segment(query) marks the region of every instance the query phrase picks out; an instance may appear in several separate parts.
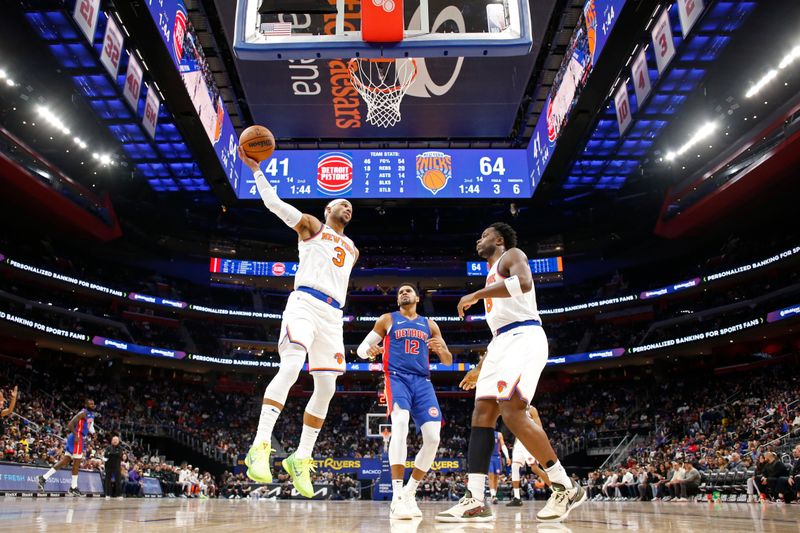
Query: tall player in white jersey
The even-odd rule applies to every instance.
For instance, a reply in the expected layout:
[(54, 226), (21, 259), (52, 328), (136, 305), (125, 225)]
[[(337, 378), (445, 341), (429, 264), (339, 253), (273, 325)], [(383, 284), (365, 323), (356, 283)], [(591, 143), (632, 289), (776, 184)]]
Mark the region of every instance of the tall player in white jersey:
[(485, 300), (486, 320), (493, 334), (493, 338), (478, 366), (467, 374), (460, 384), (465, 389), (477, 389), (468, 452), (468, 482), (466, 495), (452, 508), (436, 516), (437, 520), (447, 522), (485, 522), (493, 519), (491, 511), (484, 501), (485, 481), (494, 442), (494, 431), (498, 416), (502, 416), (505, 424), (542, 465), (551, 481), (553, 492), (546, 505), (536, 516), (541, 521), (560, 522), (566, 518), (570, 511), (586, 500), (585, 490), (574, 485), (559, 461), (544, 430), (533, 422), (527, 411), (548, 357), (547, 341), (538, 312), (530, 267), (525, 253), (516, 247), (517, 239), (515, 231), (507, 224), (497, 222), (485, 229), (477, 243), (477, 251), (490, 265), (485, 287), (461, 298), (457, 306), (459, 316), (481, 299)]
[(281, 463), (292, 478), (294, 486), (300, 494), (310, 498), (313, 494), (310, 472), (313, 466), (312, 451), (327, 414), (329, 403), (334, 394), (336, 378), (345, 371), (342, 312), (351, 271), (360, 254), (352, 241), (342, 233), (352, 217), (352, 205), (345, 199), (332, 200), (326, 207), (324, 224), (312, 215), (303, 213), (280, 199), (259, 168), (258, 162), (246, 156), (240, 147), (239, 155), (247, 166), (253, 170), (258, 190), (265, 206), (298, 234), (299, 265), (295, 276), (294, 291), (290, 294), (283, 316), (278, 344), (280, 369), (265, 390), (257, 433), (245, 460), (248, 477), (258, 482), (270, 483), (272, 479), (270, 460), (272, 431), (286, 400), (289, 390), (295, 383), (308, 355), (309, 369), (314, 381), (314, 391), (305, 408), (302, 432), (297, 450)]

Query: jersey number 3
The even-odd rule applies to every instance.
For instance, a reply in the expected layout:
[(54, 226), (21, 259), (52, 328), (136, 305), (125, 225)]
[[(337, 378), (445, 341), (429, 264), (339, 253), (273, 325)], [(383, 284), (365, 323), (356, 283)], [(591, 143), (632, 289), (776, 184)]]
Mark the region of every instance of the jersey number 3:
[(419, 349), (420, 345), (419, 341), (406, 339), (405, 342), (405, 353), (412, 355), (419, 355)]
[(334, 257), (332, 259), (333, 264), (338, 267), (343, 267), (345, 263), (345, 250), (340, 247), (335, 247), (334, 249), (337, 255)]

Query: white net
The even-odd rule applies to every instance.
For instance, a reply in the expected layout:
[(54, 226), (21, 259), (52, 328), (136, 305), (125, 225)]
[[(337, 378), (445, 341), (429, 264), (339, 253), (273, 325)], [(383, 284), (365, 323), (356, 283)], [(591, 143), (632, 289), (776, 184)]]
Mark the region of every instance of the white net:
[(376, 59), (354, 58), (349, 61), (349, 70), (352, 84), (367, 104), (367, 114), (366, 121), (371, 124), (383, 127), (391, 127), (401, 120), (400, 105), (404, 95), (416, 77), (417, 71), (416, 61), (412, 58), (388, 59), (384, 58)]

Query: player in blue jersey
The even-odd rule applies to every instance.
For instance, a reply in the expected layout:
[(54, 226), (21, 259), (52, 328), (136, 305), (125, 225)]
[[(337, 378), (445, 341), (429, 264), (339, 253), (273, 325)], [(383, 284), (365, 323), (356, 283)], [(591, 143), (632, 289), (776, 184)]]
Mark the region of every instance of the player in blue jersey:
[[(434, 321), (417, 314), (418, 295), (413, 285), (406, 284), (399, 286), (397, 298), (399, 311), (382, 315), (356, 351), (361, 358), (373, 358), (382, 352), (388, 413), (392, 421), (392, 433), (388, 452), (392, 473), (393, 495), (389, 518), (408, 519), (422, 516), (415, 499), (417, 487), (432, 464), (439, 444), (442, 419), (439, 405), (430, 379), (429, 354), (434, 352), (445, 365), (452, 365), (452, 355), (442, 337), (440, 329)], [(407, 449), (407, 440), (410, 417), (414, 420), (417, 430), (422, 433), (423, 443), (414, 461), (414, 467), (407, 485), (403, 486)]]
[(490, 495), (492, 503), (497, 504), (497, 491), (499, 479), (499, 475), (503, 473), (504, 469), (501, 455), (505, 458), (506, 467), (511, 464), (509, 453), (501, 432), (495, 430), (494, 435), (494, 452), (489, 463), (488, 478), (490, 491)]
[(38, 487), (40, 491), (44, 491), (47, 480), (55, 474), (60, 469), (72, 462), (72, 474), (69, 494), (76, 496), (82, 495), (78, 489), (78, 474), (88, 435), (95, 433), (94, 424), (94, 414), (95, 404), (92, 399), (86, 399), (84, 406), (68, 423), (69, 434), (67, 437), (64, 455), (59, 461), (43, 475), (38, 477)]

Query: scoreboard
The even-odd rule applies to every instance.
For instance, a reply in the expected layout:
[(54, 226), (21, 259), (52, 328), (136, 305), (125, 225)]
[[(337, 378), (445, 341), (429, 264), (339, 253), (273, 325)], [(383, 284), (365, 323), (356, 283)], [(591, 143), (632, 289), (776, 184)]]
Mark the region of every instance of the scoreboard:
[[(552, 274), (563, 273), (563, 260), (561, 256), (547, 258), (529, 259), (529, 264), (533, 275)], [(468, 276), (487, 276), (489, 271), (487, 262), (477, 262), (471, 261), (466, 264)]]
[[(277, 190), (278, 195), (285, 199), (378, 198), (394, 199), (405, 198), (529, 198), (532, 194), (528, 171), (526, 151), (522, 150), (437, 149), (403, 150), (361, 150), (339, 151), (294, 150), (278, 151), (261, 166), (265, 176)], [(240, 199), (259, 199), (253, 175), (246, 166), (242, 164), (238, 195)]]
[(230, 274), (234, 275), (255, 276), (294, 276), (298, 266), (298, 262), (273, 262), (230, 259), (212, 257), (210, 260), (210, 273)]

